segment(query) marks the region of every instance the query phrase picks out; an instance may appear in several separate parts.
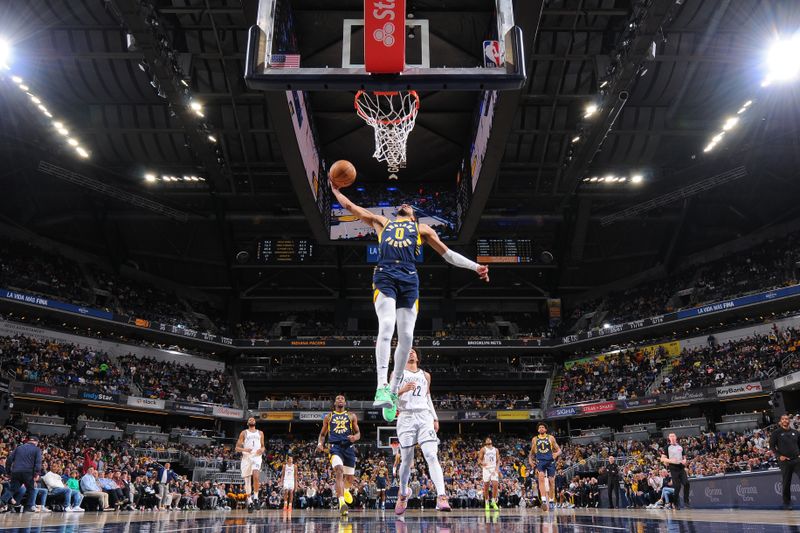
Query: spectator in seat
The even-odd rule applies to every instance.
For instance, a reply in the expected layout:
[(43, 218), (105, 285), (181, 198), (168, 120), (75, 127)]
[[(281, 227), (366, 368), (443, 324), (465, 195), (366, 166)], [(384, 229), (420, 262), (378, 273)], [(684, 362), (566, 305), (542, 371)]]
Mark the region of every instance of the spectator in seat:
[(80, 506), (83, 496), (79, 490), (73, 490), (65, 486), (61, 474), (61, 468), (58, 466), (53, 466), (49, 472), (43, 477), (43, 481), (49, 490), (49, 494), (55, 498), (62, 496), (64, 497), (64, 512), (81, 512), (85, 511)]
[(103, 489), (95, 476), (96, 471), (93, 467), (89, 467), (86, 473), (80, 480), (80, 487), (85, 497), (98, 498), (100, 501), (101, 509), (104, 511), (109, 511), (114, 508), (109, 506), (109, 496)]
[(122, 492), (112, 478), (106, 476), (102, 471), (98, 473), (98, 483), (102, 489), (109, 497), (109, 505), (115, 508), (121, 505), (124, 498)]

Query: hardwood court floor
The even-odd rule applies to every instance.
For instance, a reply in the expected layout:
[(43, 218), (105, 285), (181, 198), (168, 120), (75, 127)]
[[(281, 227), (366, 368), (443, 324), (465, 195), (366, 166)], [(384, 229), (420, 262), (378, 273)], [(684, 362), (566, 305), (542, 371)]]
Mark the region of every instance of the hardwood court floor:
[(616, 531), (635, 533), (720, 533), (800, 531), (800, 514), (796, 511), (762, 510), (695, 510), (667, 511), (594, 509), (590, 510), (558, 510), (548, 513), (531, 509), (509, 509), (490, 513), (473, 510), (459, 510), (446, 514), (428, 510), (409, 510), (403, 518), (398, 520), (392, 511), (352, 510), (347, 518), (340, 518), (335, 511), (306, 510), (282, 511), (260, 511), (250, 514), (245, 511), (215, 512), (207, 511), (193, 512), (44, 514), (33, 513), (0, 515), (0, 531), (48, 533), (252, 533), (260, 532), (341, 533), (509, 533), (523, 532), (552, 533), (570, 531), (593, 533), (612, 533)]

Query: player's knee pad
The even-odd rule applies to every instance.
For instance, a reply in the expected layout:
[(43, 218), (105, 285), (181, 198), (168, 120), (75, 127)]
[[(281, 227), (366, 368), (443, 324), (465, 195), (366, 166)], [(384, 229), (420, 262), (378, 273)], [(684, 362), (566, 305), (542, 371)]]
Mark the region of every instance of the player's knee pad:
[(331, 464), (331, 466), (335, 469), (338, 467), (343, 467), (343, 462), (341, 458), (337, 455), (332, 455), (330, 460)]
[(343, 473), (347, 476), (353, 476), (355, 472), (355, 471), (354, 467), (343, 466)]

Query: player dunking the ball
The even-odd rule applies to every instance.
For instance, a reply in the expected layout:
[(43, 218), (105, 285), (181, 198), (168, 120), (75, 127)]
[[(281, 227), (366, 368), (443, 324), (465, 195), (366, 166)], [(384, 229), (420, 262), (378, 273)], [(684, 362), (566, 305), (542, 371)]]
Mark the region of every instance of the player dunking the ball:
[(437, 492), (437, 510), (445, 512), (451, 511), (446, 493), (443, 471), (438, 458), (438, 436), (439, 422), (430, 395), (431, 375), (418, 368), (419, 356), (415, 350), (411, 348), (404, 371), (393, 370), (395, 374), (400, 374), (401, 385), (399, 392), (400, 412), (397, 423), (397, 434), (401, 448), (400, 483), (395, 510), (396, 515), (401, 515), (405, 512), (411, 491), (408, 485), (412, 466), (413, 466), (415, 445), (419, 444), (428, 467), (429, 473)]
[(247, 422), (248, 428), (240, 433), (235, 449), (235, 451), (242, 453), (241, 464), (241, 474), (243, 478), (247, 497), (247, 506), (249, 512), (253, 512), (257, 501), (259, 489), (259, 481), (262, 459), (262, 455), (265, 451), (264, 435), (263, 431), (256, 429), (256, 421), (254, 417), (250, 417)]
[(530, 465), (535, 468), (537, 475), (538, 487), (542, 505), (542, 510), (548, 510), (548, 492), (549, 494), (549, 509), (552, 510), (555, 506), (555, 488), (556, 460), (561, 454), (561, 450), (553, 436), (547, 434), (547, 426), (543, 423), (539, 423), (537, 427), (538, 434), (532, 439), (529, 460)]
[(327, 435), (330, 444), (331, 464), (334, 469), (336, 494), (338, 498), (340, 513), (344, 516), (348, 514), (348, 505), (354, 501), (349, 491), (355, 472), (356, 456), (352, 444), (360, 440), (360, 432), (356, 415), (346, 411), (346, 400), (342, 394), (335, 397), (334, 410), (325, 416), (318, 440), (317, 452), (323, 452), (325, 439)]
[[(397, 417), (398, 393), (409, 353), (413, 344), (414, 328), (418, 312), (419, 284), (416, 268), (416, 261), (423, 243), (427, 243), (451, 265), (475, 271), (482, 280), (489, 282), (488, 266), (480, 265), (449, 249), (429, 225), (417, 223), (413, 208), (406, 204), (401, 205), (394, 221), (356, 205), (343, 194), (331, 180), (331, 188), (336, 199), (343, 208), (377, 231), (379, 260), (373, 275), (373, 298), (379, 326), (376, 348), (377, 388), (373, 406), (383, 409), (383, 418), (390, 423)], [(397, 330), (397, 344), (394, 354), (394, 380), (389, 385), (388, 376), (390, 350), (396, 324)]]

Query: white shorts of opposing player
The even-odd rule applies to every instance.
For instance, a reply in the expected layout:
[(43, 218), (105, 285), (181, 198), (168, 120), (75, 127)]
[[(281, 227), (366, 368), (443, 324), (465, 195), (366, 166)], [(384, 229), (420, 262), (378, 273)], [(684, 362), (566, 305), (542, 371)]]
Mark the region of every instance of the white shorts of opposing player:
[(482, 479), (483, 483), (494, 482), (499, 481), (499, 477), (498, 472), (496, 468), (485, 468), (485, 466), (482, 470)]
[(423, 410), (413, 410), (401, 411), (397, 420), (397, 434), (400, 445), (403, 448), (411, 447), (417, 444), (421, 445), (427, 442), (434, 442), (438, 444), (439, 440), (435, 431), (433, 415), (427, 408)]
[(241, 462), (241, 473), (243, 478), (249, 478), (252, 474), (261, 470), (262, 462), (262, 456), (253, 456), (243, 452)]

